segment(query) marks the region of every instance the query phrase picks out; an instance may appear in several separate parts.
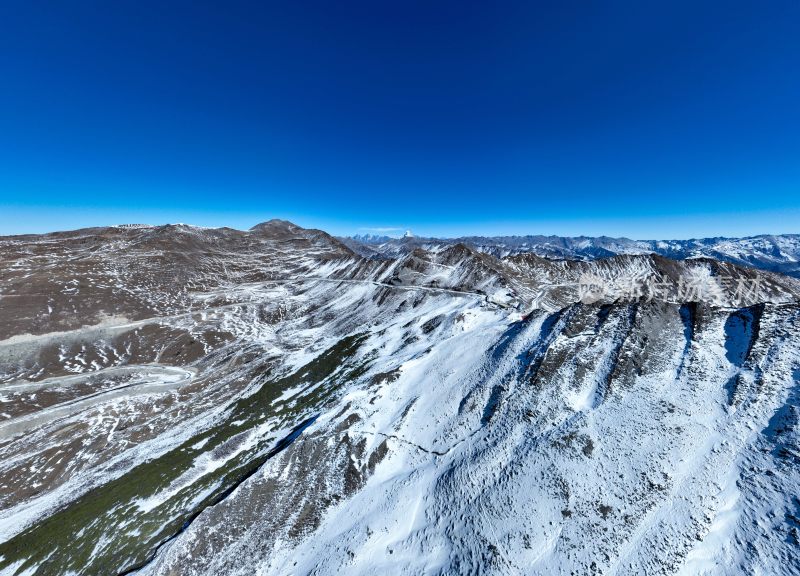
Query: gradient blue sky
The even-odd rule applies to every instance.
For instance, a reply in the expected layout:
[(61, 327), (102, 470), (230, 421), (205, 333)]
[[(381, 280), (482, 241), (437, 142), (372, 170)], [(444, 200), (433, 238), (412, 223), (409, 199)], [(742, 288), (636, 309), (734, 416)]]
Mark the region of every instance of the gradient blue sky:
[(0, 8), (0, 235), (123, 222), (176, 222), (243, 227), (277, 216), (342, 234), (394, 227), (431, 235), (556, 233), (662, 238), (800, 232), (800, 1), (738, 2), (432, 2), (428, 1), (310, 2), (38, 2), (8, 0)]

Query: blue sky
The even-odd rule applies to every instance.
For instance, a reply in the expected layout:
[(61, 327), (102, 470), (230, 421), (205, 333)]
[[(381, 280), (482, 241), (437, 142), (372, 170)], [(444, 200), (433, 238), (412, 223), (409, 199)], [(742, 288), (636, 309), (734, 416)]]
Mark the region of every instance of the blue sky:
[(124, 222), (183, 222), (244, 228), (276, 216), (343, 234), (394, 227), (432, 235), (554, 233), (663, 238), (800, 232), (800, 4), (794, 0), (766, 2), (600, 2), (596, 3), (468, 2), (204, 2), (11, 2), (0, 7), (0, 235)]

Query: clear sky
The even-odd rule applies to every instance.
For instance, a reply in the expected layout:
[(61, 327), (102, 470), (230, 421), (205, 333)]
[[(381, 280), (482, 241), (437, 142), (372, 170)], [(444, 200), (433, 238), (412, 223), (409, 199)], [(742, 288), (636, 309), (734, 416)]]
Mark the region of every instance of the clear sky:
[(344, 235), (395, 227), (429, 235), (556, 233), (662, 238), (800, 232), (800, 4), (797, 0), (625, 2), (441, 2), (401, 0), (353, 2), (47, 1), (6, 0), (0, 8), (0, 235), (125, 222), (183, 222), (244, 228), (276, 216)]

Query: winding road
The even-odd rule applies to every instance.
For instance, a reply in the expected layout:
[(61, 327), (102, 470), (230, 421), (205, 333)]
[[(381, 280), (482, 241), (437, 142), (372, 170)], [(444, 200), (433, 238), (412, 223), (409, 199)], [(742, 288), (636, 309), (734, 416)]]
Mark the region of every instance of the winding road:
[(35, 428), (43, 426), (56, 420), (73, 416), (87, 408), (111, 401), (140, 395), (164, 392), (177, 388), (189, 382), (194, 378), (196, 371), (192, 368), (182, 368), (153, 364), (119, 366), (77, 375), (50, 378), (39, 382), (4, 385), (0, 390), (25, 391), (40, 389), (47, 386), (74, 385), (99, 376), (107, 376), (131, 374), (131, 379), (127, 383), (45, 408), (34, 413), (5, 421), (0, 424), (0, 441), (12, 438)]

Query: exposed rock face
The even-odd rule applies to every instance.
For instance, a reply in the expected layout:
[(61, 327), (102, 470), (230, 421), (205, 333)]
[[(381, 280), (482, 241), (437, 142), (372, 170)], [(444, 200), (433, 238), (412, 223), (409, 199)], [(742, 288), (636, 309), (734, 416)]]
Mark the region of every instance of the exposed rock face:
[(102, 228), (0, 241), (0, 574), (375, 574), (666, 574), (795, 573), (800, 565), (800, 431), (800, 311), (797, 279), (711, 259), (674, 260), (651, 254), (627, 254), (585, 261), (551, 259), (516, 251), (501, 257), (467, 242), (431, 247), (415, 237), (394, 257), (364, 257), (322, 231), (307, 230), (285, 221), (269, 221), (246, 232), (185, 226)]

